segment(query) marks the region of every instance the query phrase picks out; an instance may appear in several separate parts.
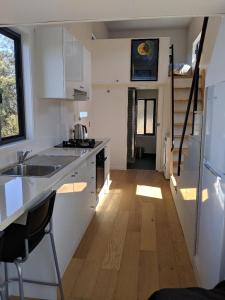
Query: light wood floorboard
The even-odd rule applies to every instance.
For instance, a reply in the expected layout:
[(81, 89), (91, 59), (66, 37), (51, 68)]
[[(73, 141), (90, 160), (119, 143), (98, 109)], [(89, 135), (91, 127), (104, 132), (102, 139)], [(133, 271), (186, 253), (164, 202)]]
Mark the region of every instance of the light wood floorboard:
[[(85, 234), (74, 256), (63, 277), (63, 283), (66, 300), (146, 300), (158, 288), (196, 286), (196, 282), (184, 239), (183, 233), (178, 218), (169, 187), (169, 182), (165, 180), (162, 174), (155, 171), (135, 170), (120, 171), (116, 170), (111, 172), (112, 183), (109, 191), (98, 206), (96, 213)], [(137, 185), (145, 186), (150, 195), (136, 195)], [(151, 187), (158, 188), (162, 194), (162, 199), (155, 194), (151, 195)]]

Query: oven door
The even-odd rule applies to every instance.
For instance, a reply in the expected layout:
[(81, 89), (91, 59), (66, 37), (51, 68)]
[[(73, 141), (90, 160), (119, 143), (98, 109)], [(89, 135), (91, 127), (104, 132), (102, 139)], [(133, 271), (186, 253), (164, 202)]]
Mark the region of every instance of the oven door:
[(105, 153), (103, 148), (96, 156), (96, 191), (97, 195), (99, 194), (104, 185), (105, 177), (105, 160), (108, 158), (105, 158)]

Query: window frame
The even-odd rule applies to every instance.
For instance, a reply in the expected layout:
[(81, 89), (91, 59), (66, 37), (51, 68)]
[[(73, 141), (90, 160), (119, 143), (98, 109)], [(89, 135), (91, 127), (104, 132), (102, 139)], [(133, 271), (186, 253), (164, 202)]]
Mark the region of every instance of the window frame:
[[(141, 136), (155, 136), (156, 126), (156, 98), (140, 98), (138, 99), (137, 100), (137, 105), (136, 103), (137, 110), (138, 112), (138, 101), (144, 101), (144, 133), (142, 134), (138, 134), (137, 131), (137, 125), (136, 126), (136, 135)], [(148, 101), (152, 101), (154, 105), (153, 112), (153, 133), (146, 133), (147, 115), (147, 103)], [(136, 114), (136, 125), (137, 123), (137, 120), (138, 114)]]
[[(24, 95), (23, 74), (22, 53), (22, 43), (21, 34), (18, 33), (13, 30), (10, 29), (5, 27), (1, 27), (3, 28), (0, 28), (0, 33), (13, 40), (14, 42), (15, 49), (14, 53), (15, 57), (15, 68), (16, 84), (17, 100), (18, 120), (19, 130), (19, 134), (14, 136), (4, 137), (1, 136), (1, 130), (0, 133), (0, 146), (5, 144), (12, 143), (17, 141), (26, 139), (25, 113), (24, 100)], [(0, 125), (1, 127), (1, 123), (0, 121)]]

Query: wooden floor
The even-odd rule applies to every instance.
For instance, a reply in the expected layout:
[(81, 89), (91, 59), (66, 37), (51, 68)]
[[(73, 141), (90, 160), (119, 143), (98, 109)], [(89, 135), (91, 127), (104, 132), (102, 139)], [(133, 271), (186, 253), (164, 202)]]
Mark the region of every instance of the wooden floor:
[[(63, 281), (66, 299), (71, 300), (85, 299), (96, 300), (146, 300), (156, 289), (168, 287), (180, 287), (195, 286), (196, 283), (184, 240), (182, 230), (177, 215), (170, 191), (169, 182), (165, 180), (162, 174), (152, 171), (138, 170), (130, 170), (126, 171), (111, 171), (112, 184), (109, 192), (99, 206), (95, 216), (90, 225), (64, 276)], [(136, 194), (138, 184), (138, 195)]]
[(98, 207), (97, 211), (68, 268), (64, 275), (63, 283), (66, 300), (147, 300), (150, 295), (159, 288), (197, 286), (185, 244), (183, 235), (169, 188), (169, 182), (164, 179), (163, 175), (154, 171), (138, 170), (130, 170), (126, 171), (111, 171), (112, 182), (110, 190)]

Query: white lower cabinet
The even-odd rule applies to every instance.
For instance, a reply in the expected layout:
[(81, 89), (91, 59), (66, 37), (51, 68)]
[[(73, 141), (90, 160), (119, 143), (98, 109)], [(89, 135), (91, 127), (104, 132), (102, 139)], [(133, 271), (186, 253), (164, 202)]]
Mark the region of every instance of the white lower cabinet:
[[(63, 275), (75, 252), (94, 214), (97, 203), (96, 186), (96, 154), (92, 154), (88, 159), (66, 176), (52, 188), (57, 190), (53, 215), (53, 231), (56, 247), (56, 249), (61, 275)], [(50, 246), (49, 238), (47, 235), (37, 248), (31, 254), (28, 261), (24, 264), (23, 269), (24, 278), (29, 278), (35, 280), (50, 281), (54, 282), (56, 280), (54, 263), (52, 255), (52, 250)], [(46, 286), (41, 287), (37, 285), (28, 284), (24, 284), (26, 297), (31, 298), (46, 299), (53, 300), (57, 299), (57, 290), (53, 285), (52, 287)], [(105, 178), (109, 178), (109, 148), (107, 146), (104, 154), (108, 157), (105, 163)], [(17, 283), (10, 285), (10, 293), (13, 295), (18, 295)], [(10, 269), (10, 275), (15, 277), (15, 270), (13, 266)]]
[(56, 246), (56, 249), (59, 261), (60, 270), (63, 274), (81, 240), (82, 237), (93, 215), (94, 211), (90, 204), (91, 195), (89, 189), (88, 163), (84, 162), (79, 168), (75, 170), (61, 181), (58, 186), (53, 216), (53, 228)]

